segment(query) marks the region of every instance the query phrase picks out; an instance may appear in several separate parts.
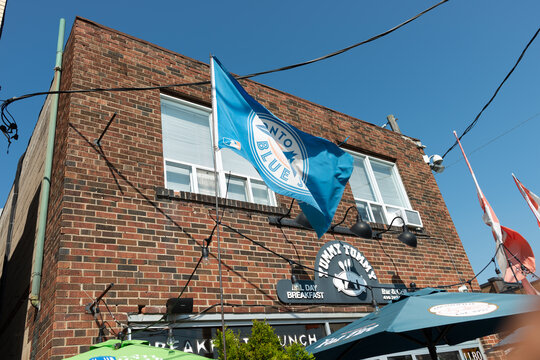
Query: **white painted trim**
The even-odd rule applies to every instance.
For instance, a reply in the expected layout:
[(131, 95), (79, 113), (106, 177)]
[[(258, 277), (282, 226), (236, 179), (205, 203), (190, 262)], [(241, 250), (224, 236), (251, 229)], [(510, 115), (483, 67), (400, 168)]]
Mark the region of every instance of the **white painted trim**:
[[(225, 321), (227, 321), (229, 326), (246, 326), (251, 325), (252, 320), (265, 320), (270, 324), (274, 325), (289, 324), (297, 324), (301, 323), (305, 324), (314, 323), (337, 322), (351, 322), (367, 315), (369, 313), (287, 313), (283, 314), (279, 313), (267, 314), (263, 313), (247, 314), (233, 314), (229, 313), (225, 315)], [(176, 327), (220, 326), (220, 314), (205, 314), (197, 315), (183, 314), (170, 319), (171, 322), (177, 322)], [(146, 314), (134, 314), (128, 316), (128, 321), (131, 325), (135, 325), (134, 330), (136, 330), (138, 325), (142, 328), (148, 324), (158, 321), (163, 317), (159, 314), (154, 315)], [(151, 328), (162, 328), (164, 325), (157, 325)]]

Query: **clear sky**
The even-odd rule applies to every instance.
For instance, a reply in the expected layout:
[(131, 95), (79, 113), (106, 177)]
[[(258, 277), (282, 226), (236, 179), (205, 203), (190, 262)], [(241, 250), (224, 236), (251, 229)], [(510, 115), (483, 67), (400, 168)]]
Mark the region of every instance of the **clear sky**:
[[(215, 54), (232, 73), (245, 74), (271, 69), (314, 58), (355, 43), (391, 28), (437, 2), (423, 0), (351, 1), (138, 1), (8, 0), (0, 47), (0, 99), (47, 90), (53, 77), (59, 17), (66, 18), (66, 39), (76, 14), (86, 18), (207, 63), (210, 53)], [(451, 0), (435, 10), (388, 36), (326, 61), (288, 71), (259, 77), (254, 80), (375, 124), (385, 124), (388, 113), (396, 116), (403, 133), (421, 140), (428, 155), (444, 153), (454, 142), (453, 129), (461, 134), (491, 96), (539, 26), (540, 3), (536, 0)], [(512, 180), (512, 171), (531, 190), (540, 195), (540, 39), (536, 39), (519, 66), (475, 127), (462, 141), (483, 191), (503, 225), (518, 231), (528, 240), (536, 254), (540, 255), (540, 229)], [(435, 176), (475, 272), (479, 271), (491, 260), (495, 247), (490, 230), (482, 221), (474, 185), (459, 150), (455, 148), (445, 159), (446, 171)], [(13, 182), (18, 158), (24, 152), (44, 99), (40, 97), (14, 103), (9, 108), (20, 126), (20, 138), (6, 155), (7, 143), (0, 138), (0, 159), (2, 166), (0, 181), (0, 208), (4, 204)], [(481, 282), (496, 275), (491, 265), (479, 278)]]

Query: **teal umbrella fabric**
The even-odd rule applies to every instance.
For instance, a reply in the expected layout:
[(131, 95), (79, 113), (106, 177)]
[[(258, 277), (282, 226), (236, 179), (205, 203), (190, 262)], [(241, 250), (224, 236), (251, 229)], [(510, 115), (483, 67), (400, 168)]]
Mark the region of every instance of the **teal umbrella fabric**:
[(121, 341), (113, 339), (97, 344), (91, 346), (89, 351), (66, 359), (64, 360), (153, 360), (207, 360), (207, 358), (193, 354), (175, 350), (150, 346), (148, 341), (136, 340)]
[(538, 297), (526, 295), (480, 293), (452, 293), (437, 289), (427, 288), (414, 292), (404, 294), (397, 300), (379, 310), (359, 319), (326, 337), (308, 346), (306, 350), (314, 354), (317, 360), (353, 360), (427, 347), (432, 359), (436, 359), (436, 345), (453, 345), (498, 332), (505, 320), (512, 316), (533, 311)]

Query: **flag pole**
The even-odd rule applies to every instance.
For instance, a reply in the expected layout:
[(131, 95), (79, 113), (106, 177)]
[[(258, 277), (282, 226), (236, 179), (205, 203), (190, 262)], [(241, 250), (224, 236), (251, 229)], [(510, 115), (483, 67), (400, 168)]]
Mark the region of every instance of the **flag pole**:
[(218, 256), (219, 285), (221, 325), (223, 352), (224, 360), (227, 360), (225, 330), (224, 311), (223, 290), (222, 273), (221, 252), (220, 229), (219, 206), (219, 199), (220, 189), (218, 180), (217, 163), (217, 153), (218, 149), (217, 132), (217, 113), (216, 94), (214, 70), (213, 56), (210, 54), (211, 85), (212, 101), (212, 134), (214, 173), (215, 187), (215, 200), (216, 198), (215, 207), (216, 229)]
[[(494, 235), (497, 247), (496, 254), (497, 262), (500, 270), (504, 271), (503, 277), (505, 277), (509, 265), (516, 282), (517, 278), (512, 268), (511, 264), (505, 251), (502, 247), (504, 246), (502, 240), (502, 231), (500, 228), (500, 224), (489, 204), (486, 199), (481, 189), (467, 157), (457, 134), (455, 130), (453, 133), (460, 148), (463, 156), (465, 160), (470, 172), (476, 187), (478, 197), (482, 207), (484, 211), (484, 215), (489, 213), (491, 218), (491, 212), (495, 218), (489, 220), (491, 224), (488, 224), (484, 218), (484, 221), (491, 229)], [(495, 231), (494, 227), (494, 223), (497, 223), (499, 226), (499, 232)], [(503, 263), (505, 266), (504, 270), (502, 267)], [(488, 209), (484, 208), (487, 207)]]

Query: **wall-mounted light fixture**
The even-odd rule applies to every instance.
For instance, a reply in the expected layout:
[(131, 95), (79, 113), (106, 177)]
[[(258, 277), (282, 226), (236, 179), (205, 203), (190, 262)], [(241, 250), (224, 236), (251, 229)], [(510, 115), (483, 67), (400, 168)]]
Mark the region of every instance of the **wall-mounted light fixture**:
[(309, 221), (303, 211), (298, 214), (298, 215), (294, 220), (297, 224), (303, 227), (310, 229), (312, 229), (312, 227)]
[(353, 205), (348, 208), (342, 220), (338, 223), (331, 226), (331, 231), (334, 231), (338, 226), (344, 222), (347, 216), (349, 211), (354, 208), (357, 213), (356, 222), (349, 228), (350, 232), (351, 232), (357, 236), (362, 238), (371, 239), (373, 234), (371, 226), (366, 222), (362, 218), (360, 214), (356, 205)]
[(395, 216), (392, 220), (388, 228), (382, 231), (375, 234), (374, 237), (376, 239), (382, 239), (382, 234), (383, 234), (391, 230), (393, 224), (396, 219), (400, 219), (403, 225), (402, 232), (398, 236), (398, 240), (411, 247), (417, 248), (417, 236), (411, 233), (408, 229), (404, 220), (401, 216)]
[[(412, 247), (417, 247), (417, 239), (416, 235), (409, 231), (404, 220), (401, 216), (396, 216), (391, 222), (387, 229), (374, 234), (370, 225), (362, 219), (357, 207), (354, 205), (347, 209), (343, 218), (340, 222), (331, 226), (329, 232), (355, 236), (367, 239), (382, 239), (382, 234), (392, 230), (392, 225), (396, 219), (401, 219), (403, 226), (403, 231), (398, 235), (398, 239), (405, 244)], [(272, 216), (269, 217), (269, 223), (274, 225), (308, 229), (312, 229), (312, 228), (304, 213), (302, 211), (295, 219), (285, 218), (288, 213), (280, 217)], [(349, 211), (354, 208), (357, 212), (356, 222), (349, 229), (340, 225), (345, 221)]]

